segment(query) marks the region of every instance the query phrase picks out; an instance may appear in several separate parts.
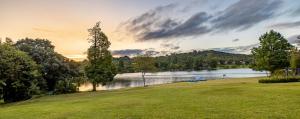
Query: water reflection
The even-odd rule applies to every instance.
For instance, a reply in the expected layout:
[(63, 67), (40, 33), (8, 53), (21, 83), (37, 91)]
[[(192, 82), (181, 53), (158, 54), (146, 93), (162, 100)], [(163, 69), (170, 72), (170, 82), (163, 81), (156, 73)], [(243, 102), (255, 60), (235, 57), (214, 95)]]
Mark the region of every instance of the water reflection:
[[(234, 78), (260, 77), (265, 76), (267, 77), (266, 72), (262, 72), (254, 71), (250, 69), (220, 69), (222, 70), (204, 71), (196, 71), (186, 72), (182, 71), (178, 72), (166, 72), (148, 73), (146, 76), (146, 84), (149, 85), (153, 85), (170, 83), (186, 81), (194, 80), (197, 78), (201, 77), (201, 79), (209, 80), (210, 79)], [(138, 87), (143, 86), (143, 82), (141, 77), (141, 73), (126, 73), (124, 74), (118, 74), (113, 82), (111, 82), (104, 86), (99, 86), (98, 85), (97, 90), (111, 90), (124, 88), (131, 87)], [(85, 84), (80, 87), (80, 91), (89, 91), (92, 89), (92, 85), (88, 84)]]

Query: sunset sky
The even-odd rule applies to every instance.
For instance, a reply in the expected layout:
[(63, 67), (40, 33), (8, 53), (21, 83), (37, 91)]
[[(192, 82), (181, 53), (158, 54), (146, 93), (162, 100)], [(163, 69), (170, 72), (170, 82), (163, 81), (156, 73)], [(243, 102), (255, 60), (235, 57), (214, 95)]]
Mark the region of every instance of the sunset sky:
[(101, 21), (101, 25), (103, 30), (107, 35), (112, 44), (110, 49), (116, 55), (129, 55), (146, 51), (156, 51), (161, 53), (170, 52), (180, 52), (189, 51), (194, 49), (198, 50), (203, 49), (252, 46), (258, 43), (258, 37), (263, 33), (272, 29), (280, 32), (294, 44), (293, 38), (300, 35), (300, 1), (296, 0), (0, 0), (0, 38), (9, 37), (16, 40), (27, 37), (34, 38), (43, 38), (51, 40), (56, 47), (56, 51), (70, 58), (85, 58), (84, 53), (89, 46), (87, 29), (93, 26), (97, 21)]

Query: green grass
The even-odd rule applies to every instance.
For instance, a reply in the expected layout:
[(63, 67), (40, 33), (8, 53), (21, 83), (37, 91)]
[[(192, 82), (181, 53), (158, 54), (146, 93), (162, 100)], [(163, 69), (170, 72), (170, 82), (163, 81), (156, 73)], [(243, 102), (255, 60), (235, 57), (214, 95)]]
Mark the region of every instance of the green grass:
[(162, 118), (167, 119), (178, 119), (191, 118), (199, 119), (203, 118), (238, 119), (246, 118), (255, 119), (293, 119), (300, 118), (300, 83), (258, 84), (258, 78), (250, 78), (248, 79), (214, 80), (197, 83), (179, 83), (154, 86), (143, 88), (136, 88), (111, 91), (88, 92), (64, 95), (51, 96), (47, 96), (26, 101), (17, 103), (0, 105), (0, 119), (103, 119), (113, 119), (117, 118), (132, 119), (151, 119), (149, 118), (158, 119)]

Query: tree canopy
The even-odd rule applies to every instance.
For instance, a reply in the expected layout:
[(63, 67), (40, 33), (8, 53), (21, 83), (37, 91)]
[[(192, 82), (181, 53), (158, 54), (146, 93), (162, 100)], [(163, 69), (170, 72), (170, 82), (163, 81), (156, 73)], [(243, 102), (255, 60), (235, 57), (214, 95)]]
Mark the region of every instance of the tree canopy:
[(260, 44), (258, 47), (252, 49), (252, 53), (254, 60), (252, 66), (253, 69), (263, 71), (261, 70), (266, 70), (271, 72), (271, 74), (274, 73), (275, 70), (284, 68), (289, 67), (289, 61), (290, 57), (289, 53), (293, 46), (290, 44), (288, 42), (281, 34), (275, 31), (271, 30), (271, 31), (266, 33), (259, 38)]
[(138, 56), (134, 58), (134, 63), (133, 63), (136, 70), (142, 73), (142, 77), (144, 84), (144, 86), (146, 86), (146, 82), (145, 75), (147, 72), (152, 72), (156, 70), (155, 63), (155, 62), (154, 58), (149, 56), (150, 55), (140, 55), (142, 56)]
[(63, 80), (70, 77), (77, 76), (79, 73), (79, 69), (74, 67), (70, 67), (71, 60), (70, 60), (66, 58), (60, 54), (54, 51), (54, 47), (49, 40), (45, 39), (34, 39), (26, 38), (20, 40), (16, 42), (15, 46), (22, 51), (23, 51), (29, 54), (32, 58), (39, 66), (40, 70), (42, 74), (42, 79), (39, 80), (39, 85), (43, 90), (54, 91), (56, 85), (59, 80)]
[(6, 103), (10, 102), (14, 102), (31, 98), (32, 93), (35, 89), (37, 82), (36, 78), (40, 75), (35, 62), (24, 52), (20, 51), (12, 46), (7, 44), (1, 44), (0, 47), (0, 97), (2, 97)]
[(89, 63), (88, 64), (85, 68), (86, 75), (93, 86), (93, 91), (96, 91), (96, 88), (99, 84), (104, 85), (108, 82), (112, 81), (114, 77), (116, 74), (116, 69), (113, 63), (112, 62), (112, 56), (109, 50), (107, 49), (110, 47), (111, 43), (109, 42), (107, 37), (101, 29), (100, 26), (100, 22), (97, 22), (95, 26), (89, 29), (88, 30), (90, 34), (90, 38), (88, 40), (91, 44), (90, 48), (88, 50), (88, 59)]

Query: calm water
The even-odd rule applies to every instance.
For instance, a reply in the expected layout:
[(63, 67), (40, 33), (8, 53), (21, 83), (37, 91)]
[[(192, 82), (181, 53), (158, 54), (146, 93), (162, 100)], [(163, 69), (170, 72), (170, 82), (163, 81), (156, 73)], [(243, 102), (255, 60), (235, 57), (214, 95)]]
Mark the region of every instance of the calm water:
[[(177, 72), (167, 72), (147, 73), (146, 76), (146, 84), (149, 85), (153, 85), (170, 83), (186, 81), (194, 80), (199, 78), (207, 80), (213, 79), (234, 78), (260, 77), (265, 76), (266, 76), (266, 72), (262, 72), (254, 71), (250, 69), (219, 69), (221, 70), (205, 71), (195, 71), (187, 72), (183, 71)], [(120, 74), (116, 75), (115, 80), (107, 85), (105, 86), (101, 86), (97, 87), (97, 90), (110, 90), (123, 88), (134, 87), (138, 87), (143, 86), (143, 82), (142, 80), (141, 73), (126, 73), (124, 74)], [(92, 89), (92, 86), (89, 84), (85, 84), (80, 87), (80, 91), (88, 91)]]

